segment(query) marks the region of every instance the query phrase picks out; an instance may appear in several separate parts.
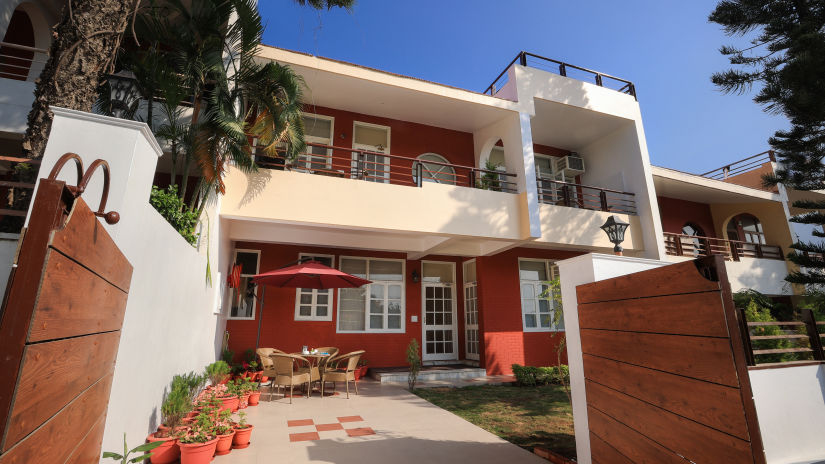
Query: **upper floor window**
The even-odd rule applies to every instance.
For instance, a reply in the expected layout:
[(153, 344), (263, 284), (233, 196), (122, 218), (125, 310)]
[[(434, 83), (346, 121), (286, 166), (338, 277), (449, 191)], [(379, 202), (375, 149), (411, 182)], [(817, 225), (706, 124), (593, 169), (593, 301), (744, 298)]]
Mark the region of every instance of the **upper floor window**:
[(234, 263), (241, 266), (241, 275), (239, 288), (233, 288), (230, 294), (229, 319), (254, 320), (256, 306), (255, 287), (251, 282), (251, 278), (255, 275), (259, 273), (260, 251), (256, 250), (245, 250), (239, 249), (235, 251), (235, 258)]
[[(334, 125), (334, 118), (310, 113), (304, 113), (303, 117), (305, 140), (308, 143), (315, 143), (330, 146), (332, 145)], [(332, 149), (315, 146), (307, 145), (306, 154), (299, 157), (293, 165), (297, 168), (304, 168), (310, 170), (327, 170), (331, 169), (332, 161)]]
[(558, 269), (553, 262), (548, 260), (519, 259), (519, 272), (522, 316), (523, 322), (523, 330), (527, 332), (534, 331), (548, 331), (563, 330), (563, 324), (555, 320), (554, 314), (555, 310), (555, 303), (552, 297), (549, 281), (558, 277)]
[(343, 288), (339, 290), (338, 319), (338, 332), (403, 332), (405, 312), (404, 285), (404, 260), (351, 257), (340, 257), (340, 269), (344, 272), (373, 281), (358, 288)]
[(390, 127), (386, 126), (355, 121), (353, 128), (353, 148), (368, 151), (374, 153), (353, 153), (353, 176), (369, 181), (385, 183), (390, 183), (390, 158), (376, 153), (389, 153), (390, 147)]
[(681, 239), (683, 252), (692, 250), (693, 256), (700, 256), (705, 254), (705, 242), (701, 237), (706, 237), (703, 229), (694, 223), (688, 222), (682, 228), (682, 234), (690, 237), (682, 237)]
[(434, 153), (426, 153), (419, 156), (417, 161), (413, 166), (413, 179), (417, 184), (418, 165), (421, 164), (422, 182), (429, 182), (456, 185), (456, 172), (452, 167), (444, 164), (449, 164), (449, 161), (441, 155)]
[(727, 228), (728, 240), (740, 241), (753, 244), (766, 244), (765, 235), (760, 221), (755, 216), (745, 213), (736, 216), (729, 221)]
[[(295, 321), (332, 321), (332, 289), (310, 289), (296, 288)], [(334, 267), (334, 256), (330, 255), (322, 255), (308, 254), (300, 253), (299, 258), (308, 258), (330, 267)]]

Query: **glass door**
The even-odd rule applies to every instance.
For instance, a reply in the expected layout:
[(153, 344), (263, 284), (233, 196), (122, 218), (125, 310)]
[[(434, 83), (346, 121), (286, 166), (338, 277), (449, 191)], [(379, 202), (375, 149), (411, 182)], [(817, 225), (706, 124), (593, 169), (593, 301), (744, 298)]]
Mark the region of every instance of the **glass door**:
[(479, 360), (479, 339), (478, 316), (478, 287), (476, 277), (476, 263), (474, 259), (463, 263), (464, 289), (464, 307), (465, 329), (465, 354), (467, 359)]
[(436, 262), (422, 262), (422, 304), (423, 322), (422, 327), (423, 333), (422, 360), (458, 360), (456, 329), (456, 320), (455, 315), (456, 309), (454, 269), (454, 263)]
[[(353, 152), (352, 167), (352, 177), (374, 182), (390, 183), (390, 158), (379, 154)], [(390, 141), (390, 127), (375, 125), (356, 121), (354, 125), (353, 148), (378, 153), (388, 153)]]

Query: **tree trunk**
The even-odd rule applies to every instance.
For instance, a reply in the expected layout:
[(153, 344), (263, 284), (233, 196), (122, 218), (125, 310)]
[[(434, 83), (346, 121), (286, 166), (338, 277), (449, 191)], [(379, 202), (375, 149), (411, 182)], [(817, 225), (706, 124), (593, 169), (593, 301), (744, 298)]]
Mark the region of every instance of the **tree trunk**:
[(136, 4), (136, 0), (71, 0), (64, 9), (62, 18), (53, 32), (53, 39), (47, 63), (36, 84), (34, 101), (28, 117), (28, 127), (24, 138), (23, 147), (28, 157), (37, 159), (42, 157), (54, 117), (49, 107), (55, 106), (90, 112), (98, 96), (98, 87), (103, 76), (112, 69), (122, 36), (129, 26)]

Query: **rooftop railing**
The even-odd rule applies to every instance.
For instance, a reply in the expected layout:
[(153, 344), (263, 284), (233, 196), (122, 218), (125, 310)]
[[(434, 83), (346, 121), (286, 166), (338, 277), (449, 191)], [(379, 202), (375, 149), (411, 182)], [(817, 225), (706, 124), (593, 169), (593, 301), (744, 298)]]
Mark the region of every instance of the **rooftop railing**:
[(785, 260), (781, 247), (777, 246), (722, 239), (664, 232), (666, 254), (676, 256), (685, 256), (695, 258), (714, 255), (722, 255), (727, 261), (739, 261), (743, 258), (755, 258)]
[(610, 88), (617, 91), (631, 95), (636, 99), (636, 92), (634, 84), (630, 81), (596, 71), (523, 51), (521, 51), (505, 68), (496, 78), (493, 82), (483, 93), (493, 96), (508, 83), (508, 71), (515, 62), (523, 66), (527, 66), (584, 81), (590, 81), (599, 86)]
[(635, 193), (626, 192), (559, 181), (548, 178), (539, 177), (537, 180), (538, 196), (541, 203), (592, 210), (613, 212), (633, 215), (637, 214), (635, 198)]
[(256, 162), (259, 167), (302, 172), (332, 177), (347, 178), (371, 182), (420, 187), (426, 182), (438, 183), (512, 193), (516, 193), (517, 189), (516, 183), (512, 180), (516, 175), (511, 173), (481, 169), (469, 166), (425, 160), (375, 151), (326, 145), (317, 143), (306, 143), (311, 153), (303, 154), (293, 160), (288, 160), (282, 156), (256, 155)]
[(768, 162), (776, 162), (775, 153), (771, 150), (766, 151), (713, 170), (699, 175), (700, 176), (718, 180), (726, 180), (731, 177), (760, 168), (764, 164)]
[(40, 66), (45, 65), (48, 54), (47, 50), (22, 45), (0, 41), (0, 78), (27, 81), (32, 81), (38, 76), (29, 77), (31, 69), (36, 66)]

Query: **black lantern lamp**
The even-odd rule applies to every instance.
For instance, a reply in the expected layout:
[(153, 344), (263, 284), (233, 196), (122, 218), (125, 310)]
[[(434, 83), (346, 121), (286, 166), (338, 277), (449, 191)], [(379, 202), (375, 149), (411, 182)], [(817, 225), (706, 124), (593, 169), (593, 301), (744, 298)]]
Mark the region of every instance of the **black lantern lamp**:
[(604, 224), (600, 227), (608, 236), (610, 242), (614, 244), (614, 253), (621, 256), (623, 249), (620, 244), (624, 241), (625, 232), (629, 224), (617, 219), (614, 215), (611, 215)]

